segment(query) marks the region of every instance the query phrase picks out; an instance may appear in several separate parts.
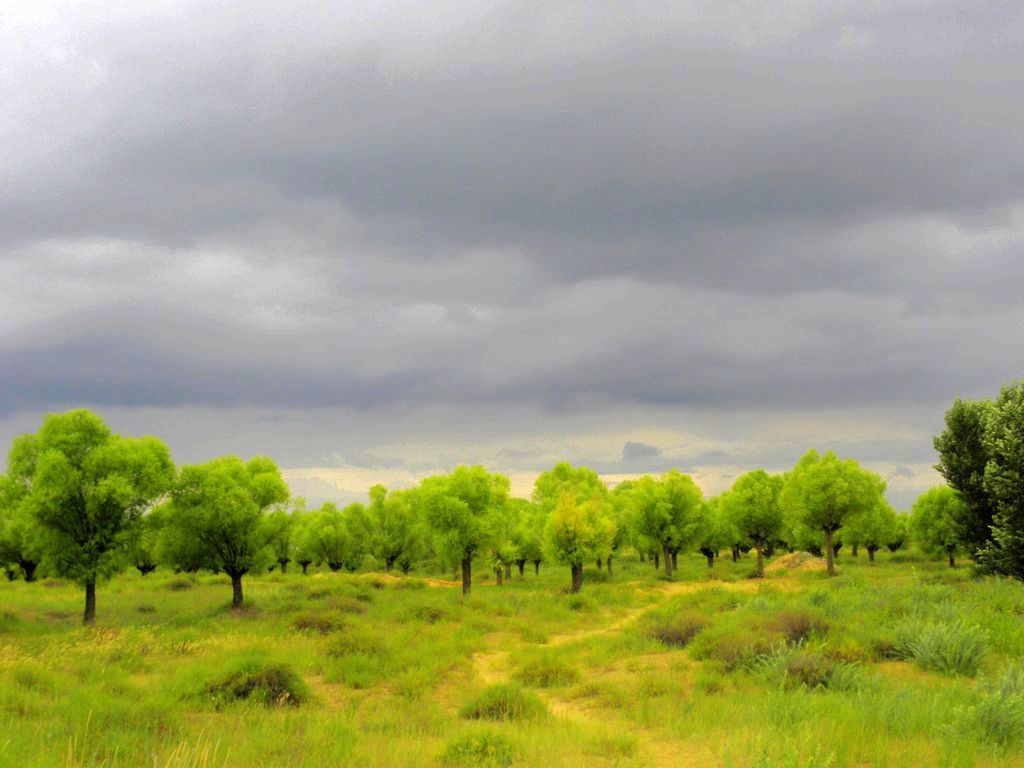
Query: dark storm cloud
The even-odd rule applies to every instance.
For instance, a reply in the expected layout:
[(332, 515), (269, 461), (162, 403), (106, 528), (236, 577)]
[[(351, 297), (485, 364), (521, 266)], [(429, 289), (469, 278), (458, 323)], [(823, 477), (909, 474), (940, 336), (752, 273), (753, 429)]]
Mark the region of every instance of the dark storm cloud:
[[(41, 412), (69, 402), (122, 406), (372, 410), (381, 422), (402, 420), (404, 407), (529, 408), (540, 422), (598, 410), (873, 408), (884, 414), (923, 404), (935, 415), (956, 394), (985, 394), (1018, 375), (1024, 344), (1020, 283), (1024, 273), (1024, 17), (1012, 3), (792, 4), (737, 13), (723, 4), (635, 3), (608, 9), (591, 3), (405, 4), (302, 4), (284, 17), (275, 3), (219, 4), (215, 13), (171, 2), (146, 13), (130, 5), (100, 17), (72, 4), (15, 18), (0, 39), (0, 86), (9, 94), (0, 150), (0, 413)], [(906, 444), (872, 445), (878, 460), (915, 462)], [(627, 444), (622, 463), (700, 458), (695, 454), (640, 455)], [(341, 456), (364, 449), (338, 436)]]
[(661, 455), (661, 450), (655, 446), (646, 444), (641, 442), (628, 441), (623, 445), (622, 458), (624, 462), (653, 459)]

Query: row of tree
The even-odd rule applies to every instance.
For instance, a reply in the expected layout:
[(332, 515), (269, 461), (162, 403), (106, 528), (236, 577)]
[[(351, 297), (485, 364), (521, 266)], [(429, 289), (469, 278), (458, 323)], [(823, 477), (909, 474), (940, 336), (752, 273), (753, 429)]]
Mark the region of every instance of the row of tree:
[(610, 490), (593, 470), (561, 463), (538, 476), (531, 499), (510, 498), (508, 478), (475, 465), (428, 478), (407, 491), (372, 487), (368, 503), (306, 510), (301, 500), (292, 501), (279, 469), (270, 459), (226, 457), (176, 469), (166, 445), (154, 437), (130, 438), (113, 434), (98, 416), (84, 409), (46, 417), (39, 432), (15, 438), (0, 485), (0, 564), (32, 581), (39, 564), (85, 587), (85, 621), (94, 620), (96, 584), (131, 563), (145, 575), (162, 563), (182, 571), (212, 570), (230, 576), (235, 608), (243, 603), (242, 579), (246, 574), (268, 568), (322, 564), (333, 570), (358, 570), (371, 555), (377, 567), (407, 571), (426, 557), (460, 568), (464, 593), (471, 590), (473, 562), (492, 569), (499, 584), (515, 568), (551, 561), (570, 568), (572, 591), (581, 589), (585, 562), (611, 569), (616, 554), (627, 545), (672, 578), (680, 552), (701, 552), (711, 566), (720, 552), (756, 552), (756, 575), (764, 575), (764, 558), (779, 549), (812, 551), (825, 556), (829, 574), (834, 574), (834, 553), (842, 546), (866, 550), (870, 559), (883, 546), (895, 551), (912, 535), (926, 551), (947, 555), (951, 566), (959, 553), (974, 556), (990, 570), (1022, 577), (1020, 496), (1024, 448), (1022, 436), (1024, 389), (1016, 384), (992, 402), (957, 401), (947, 415), (945, 432), (936, 439), (941, 471), (951, 486), (932, 489), (916, 501), (911, 518), (897, 514), (884, 500), (885, 481), (852, 460), (810, 451), (788, 472), (774, 476), (760, 469), (740, 476), (729, 491), (707, 501), (692, 478), (678, 471), (626, 481)]

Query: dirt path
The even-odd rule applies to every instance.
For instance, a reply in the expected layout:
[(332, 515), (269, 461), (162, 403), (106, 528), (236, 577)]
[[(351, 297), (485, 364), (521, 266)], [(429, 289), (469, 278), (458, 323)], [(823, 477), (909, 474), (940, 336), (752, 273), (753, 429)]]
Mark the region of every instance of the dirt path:
[[(611, 729), (636, 737), (643, 763), (658, 768), (697, 766), (704, 767), (715, 764), (716, 756), (706, 745), (689, 743), (665, 737), (657, 731), (639, 726), (613, 709), (582, 706), (580, 701), (565, 699), (549, 691), (535, 690), (553, 716), (585, 729)], [(550, 636), (545, 646), (554, 647), (620, 632), (638, 620), (645, 614), (662, 606), (672, 597), (716, 588), (745, 593), (756, 592), (764, 582), (758, 581), (738, 582), (668, 582), (654, 586), (651, 592), (659, 597), (655, 602), (630, 610), (606, 624), (596, 628)], [(472, 661), (475, 675), (488, 686), (509, 680), (512, 674), (511, 655), (524, 646), (520, 640), (513, 648), (496, 648), (497, 643), (511, 640), (511, 636), (497, 633), (489, 640), (490, 647), (473, 655)], [(774, 581), (773, 586), (786, 587)]]

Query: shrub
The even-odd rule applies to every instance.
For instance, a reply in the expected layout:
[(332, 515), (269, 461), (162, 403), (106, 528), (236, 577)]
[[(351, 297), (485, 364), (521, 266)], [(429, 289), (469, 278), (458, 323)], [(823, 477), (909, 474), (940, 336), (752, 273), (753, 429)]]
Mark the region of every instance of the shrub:
[(857, 691), (864, 687), (865, 681), (862, 669), (859, 665), (834, 660), (799, 647), (777, 646), (771, 655), (760, 661), (762, 673), (771, 679), (776, 679), (788, 688), (798, 688), (803, 687), (811, 690), (826, 689), (841, 691)]
[(380, 657), (388, 654), (388, 647), (381, 637), (363, 630), (346, 631), (335, 639), (327, 649), (327, 654), (335, 658), (353, 655), (361, 655), (369, 657)]
[(549, 655), (542, 655), (525, 661), (516, 672), (516, 679), (525, 685), (540, 688), (546, 688), (573, 684), (578, 681), (580, 676), (578, 671), (559, 658)]
[(296, 706), (306, 701), (309, 697), (309, 691), (301, 677), (288, 666), (273, 664), (265, 664), (255, 661), (246, 661), (222, 678), (206, 686), (205, 691), (206, 696), (219, 706), (241, 701), (247, 701), (266, 706)]
[(337, 618), (329, 615), (316, 613), (303, 613), (294, 617), (292, 621), (292, 626), (299, 631), (326, 635), (342, 627), (342, 622)]
[(441, 759), (441, 765), (445, 768), (508, 768), (513, 763), (513, 749), (508, 739), (503, 734), (493, 731), (481, 731), (459, 735), (450, 740)]
[(415, 619), (429, 623), (434, 624), (445, 619), (449, 618), (448, 612), (443, 608), (436, 606), (419, 606), (412, 612)]
[(796, 610), (785, 610), (772, 615), (767, 622), (767, 627), (771, 630), (779, 633), (789, 644), (797, 644), (814, 635), (822, 635), (827, 631), (828, 625), (821, 617), (806, 611)]
[(690, 643), (696, 635), (700, 633), (708, 624), (705, 618), (697, 614), (683, 614), (668, 617), (664, 617), (654, 623), (647, 631), (648, 636), (669, 647), (684, 647)]
[(703, 660), (716, 660), (721, 662), (727, 671), (752, 668), (762, 659), (772, 653), (772, 638), (757, 630), (747, 627), (725, 627), (710, 627), (697, 635), (691, 646), (691, 652), (695, 658)]
[(188, 578), (180, 576), (178, 576), (168, 580), (165, 584), (166, 588), (172, 591), (184, 591), (191, 590), (195, 585), (194, 581)]
[(515, 683), (503, 683), (490, 686), (482, 691), (461, 708), (460, 715), (467, 719), (483, 719), (500, 721), (515, 720), (526, 720), (538, 718), (547, 713), (543, 702), (533, 693), (525, 690)]
[(367, 612), (368, 608), (367, 604), (371, 600), (362, 601), (357, 597), (354, 598), (346, 595), (336, 595), (328, 601), (329, 607), (342, 613), (357, 614), (363, 614)]

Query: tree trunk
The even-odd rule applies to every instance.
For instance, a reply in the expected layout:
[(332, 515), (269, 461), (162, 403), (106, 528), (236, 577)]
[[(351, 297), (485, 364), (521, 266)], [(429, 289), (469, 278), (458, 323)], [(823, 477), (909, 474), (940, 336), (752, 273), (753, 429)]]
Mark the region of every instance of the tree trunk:
[(609, 555), (606, 562), (607, 566), (608, 576), (610, 580), (613, 576), (613, 565), (612, 567), (613, 556)]
[(287, 572), (287, 566), (290, 561), (291, 560), (282, 558), (278, 560), (281, 569), (281, 573), (284, 574)]
[(85, 585), (85, 608), (83, 618), (83, 623), (87, 625), (93, 624), (95, 620), (96, 604), (96, 586), (95, 581), (88, 581)]
[(496, 576), (496, 586), (502, 586), (503, 584), (502, 574), (502, 570), (500, 566), (494, 569)]
[(869, 562), (874, 563), (875, 559), (875, 549), (870, 547), (867, 548), (869, 558)]
[(953, 552), (949, 552), (948, 555), (949, 568), (955, 568), (956, 566), (955, 560), (955, 556)]
[(731, 547), (731, 552), (732, 560), (734, 563), (738, 562), (739, 556), (739, 550), (737, 546)]
[(673, 570), (672, 556), (667, 546), (665, 546), (663, 553), (665, 573), (668, 578), (672, 578)]
[(391, 559), (386, 559), (385, 561), (385, 565), (386, 573), (390, 573), (392, 569), (393, 564), (393, 560)]
[(471, 557), (465, 557), (462, 561), (462, 591), (463, 595), (469, 595), (471, 588)]
[(757, 553), (757, 574), (758, 578), (763, 578), (764, 574), (763, 540), (759, 538), (756, 540), (755, 545)]
[(525, 561), (521, 560), (517, 561), (517, 565), (519, 573), (520, 578), (524, 578)]
[[(851, 552), (853, 557), (858, 557), (858, 555), (859, 545), (855, 543), (852, 546)], [(869, 553), (870, 555), (870, 551), (869, 549)]]
[(31, 582), (35, 581), (35, 574), (37, 567), (37, 563), (30, 561), (23, 561), (19, 564), (26, 582)]
[(582, 587), (583, 577), (583, 572), (582, 565), (575, 565), (571, 567), (572, 577), (571, 593), (578, 593)]
[(510, 579), (512, 574), (511, 573), (511, 563), (506, 563), (504, 566), (504, 575), (506, 579)]
[(308, 562), (300, 562), (301, 568), (302, 566), (302, 571), (303, 575), (308, 575), (308, 566), (312, 563)]
[(829, 576), (835, 576), (833, 541), (833, 531), (830, 529), (825, 529), (825, 552), (827, 567), (827, 572)]
[(237, 610), (241, 608), (243, 603), (242, 576), (241, 574), (232, 574), (231, 577), (233, 593), (232, 606), (232, 610)]
[(671, 554), (672, 566), (673, 572), (677, 572), (678, 568), (677, 563), (677, 558), (678, 552), (674, 550)]
[(597, 565), (598, 570), (601, 570), (603, 566), (603, 562), (601, 558), (598, 558), (596, 562), (596, 567)]
[(660, 570), (661, 565), (660, 564), (660, 554), (656, 552), (653, 554), (653, 558), (655, 570)]
[(704, 552), (707, 562), (708, 568), (712, 568), (714, 564), (715, 554), (710, 550), (706, 550)]
[(539, 575), (539, 566), (541, 562), (540, 560), (536, 560), (532, 562), (534, 562), (535, 570), (535, 576)]

